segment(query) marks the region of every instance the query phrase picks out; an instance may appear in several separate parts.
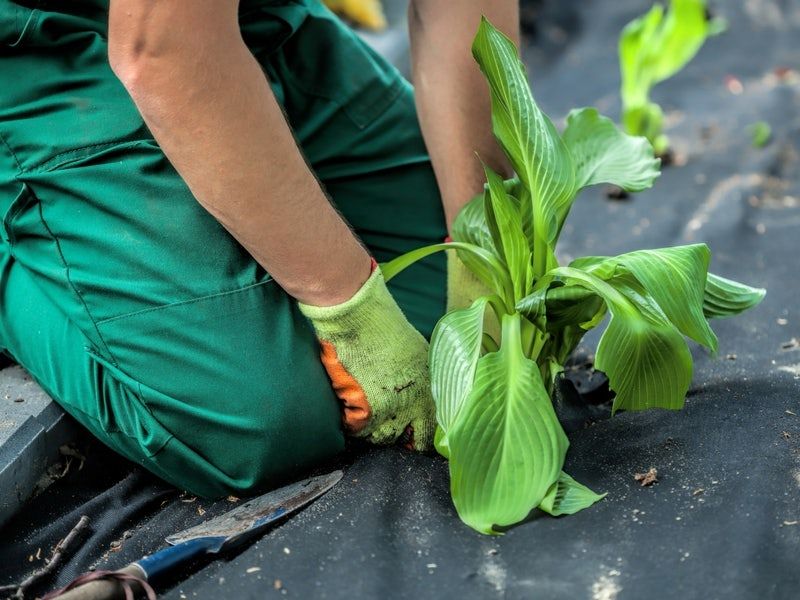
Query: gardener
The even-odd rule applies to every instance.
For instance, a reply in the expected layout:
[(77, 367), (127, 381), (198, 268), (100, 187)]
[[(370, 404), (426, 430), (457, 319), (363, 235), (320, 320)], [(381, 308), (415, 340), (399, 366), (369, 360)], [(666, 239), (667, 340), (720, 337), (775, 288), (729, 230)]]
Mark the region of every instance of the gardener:
[[(0, 0), (0, 348), (25, 367), (53, 398), (107, 445), (176, 485), (204, 496), (252, 492), (342, 449), (342, 415), (346, 432), (384, 445), (402, 437), (417, 449), (430, 448), (435, 424), (424, 340), (445, 308), (445, 263), (432, 258), (393, 280), (389, 294), (377, 263), (443, 238), (461, 206), (482, 187), (482, 169), (474, 154), (501, 171), (505, 161), (491, 136), (488, 92), (468, 49), (482, 12), (505, 32), (517, 29), (518, 11), (514, 0), (412, 0), (410, 22), (417, 113), (410, 85), (315, 0), (110, 0), (43, 3), (32, 0)], [(453, 259), (451, 304), (469, 292), (459, 283), (463, 268)]]

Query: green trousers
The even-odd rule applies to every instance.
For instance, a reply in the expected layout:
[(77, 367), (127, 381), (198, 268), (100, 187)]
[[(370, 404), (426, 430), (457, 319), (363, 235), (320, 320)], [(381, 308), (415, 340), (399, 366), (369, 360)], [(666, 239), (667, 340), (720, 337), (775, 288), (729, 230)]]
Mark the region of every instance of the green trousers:
[[(104, 443), (173, 484), (202, 496), (253, 493), (338, 452), (343, 446), (339, 407), (319, 359), (318, 343), (295, 303), (194, 198), (161, 151), (107, 63), (107, 0), (54, 1), (0, 0), (0, 348), (25, 367), (50, 395)], [(409, 84), (315, 0), (242, 1), (240, 19), (244, 39), (263, 67), (310, 165), (341, 212), (379, 262), (446, 236), (439, 195), (419, 129)], [(445, 306), (445, 269), (442, 257), (414, 267), (392, 282), (391, 290), (413, 324), (428, 336)]]

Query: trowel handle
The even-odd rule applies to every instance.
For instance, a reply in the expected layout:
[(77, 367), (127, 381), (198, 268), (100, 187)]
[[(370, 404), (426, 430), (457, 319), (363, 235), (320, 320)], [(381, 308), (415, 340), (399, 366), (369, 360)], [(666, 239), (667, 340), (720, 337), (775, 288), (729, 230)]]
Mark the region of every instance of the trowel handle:
[[(118, 580), (112, 579), (99, 579), (85, 584), (70, 590), (57, 597), (57, 600), (116, 600), (126, 598), (122, 584)], [(146, 574), (135, 562), (119, 570), (118, 572), (134, 576), (135, 577), (146, 580)], [(130, 585), (134, 591), (134, 597), (139, 598), (143, 591), (141, 586), (135, 581), (129, 581)]]

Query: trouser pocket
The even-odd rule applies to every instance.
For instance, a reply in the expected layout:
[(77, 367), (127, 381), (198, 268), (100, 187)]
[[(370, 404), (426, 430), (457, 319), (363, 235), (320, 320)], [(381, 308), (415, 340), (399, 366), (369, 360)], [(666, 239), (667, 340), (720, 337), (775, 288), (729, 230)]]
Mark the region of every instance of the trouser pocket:
[(1, 235), (11, 260), (30, 273), (43, 293), (61, 308), (67, 318), (76, 324), (99, 352), (104, 356), (112, 359), (82, 299), (80, 289), (76, 288), (71, 280), (69, 268), (64, 259), (59, 240), (55, 238), (45, 219), (41, 202), (30, 186), (24, 182), (19, 192), (3, 214)]

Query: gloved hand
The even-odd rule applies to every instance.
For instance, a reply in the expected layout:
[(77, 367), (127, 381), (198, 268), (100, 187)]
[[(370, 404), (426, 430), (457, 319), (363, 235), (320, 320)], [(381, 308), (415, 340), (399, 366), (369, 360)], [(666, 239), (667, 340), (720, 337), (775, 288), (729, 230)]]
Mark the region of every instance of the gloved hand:
[[(491, 295), (492, 291), (469, 270), (460, 259), (455, 250), (447, 250), (447, 311), (469, 307), (476, 299), (484, 296)], [(484, 333), (488, 334), (496, 343), (500, 343), (501, 329), (498, 319), (490, 308), (485, 314), (484, 321)]]
[(376, 265), (369, 279), (351, 299), (341, 304), (329, 307), (316, 307), (299, 303), (300, 310), (313, 324), (321, 345), (321, 360), (332, 382), (333, 389), (343, 405), (343, 422), (348, 433), (376, 444), (390, 444), (403, 435), (410, 426), (408, 446), (417, 450), (431, 449), (436, 425), (428, 365), (428, 342), (408, 321), (386, 287), (380, 268)]
[(324, 0), (324, 3), (333, 11), (361, 26), (374, 30), (383, 30), (386, 26), (386, 20), (381, 5), (380, 0)]
[[(456, 250), (447, 250), (447, 311), (469, 307), (478, 298), (494, 293), (470, 271), (459, 258)], [(484, 322), (484, 332), (491, 336), (496, 342), (500, 342), (500, 324), (495, 314), (491, 310), (487, 310)], [(515, 177), (504, 181), (504, 186), (507, 192), (519, 196), (518, 188), (519, 180)], [(472, 198), (465, 206), (474, 204), (483, 193)], [(456, 223), (461, 216), (461, 212), (456, 218)], [(449, 237), (445, 241), (452, 241)]]
[(469, 307), (477, 298), (492, 294), (490, 289), (473, 274), (463, 263), (455, 250), (447, 250), (447, 311)]

